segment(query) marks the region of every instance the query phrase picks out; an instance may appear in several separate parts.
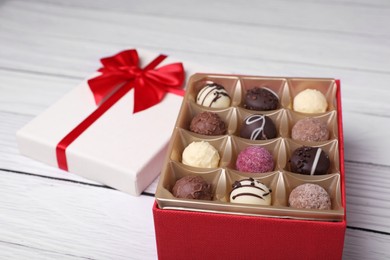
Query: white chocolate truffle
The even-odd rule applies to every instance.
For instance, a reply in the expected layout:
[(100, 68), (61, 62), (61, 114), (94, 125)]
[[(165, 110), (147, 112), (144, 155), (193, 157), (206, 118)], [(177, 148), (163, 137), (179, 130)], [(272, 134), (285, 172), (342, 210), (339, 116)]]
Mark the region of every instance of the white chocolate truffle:
[(251, 178), (243, 179), (239, 181), (234, 182), (233, 186), (233, 190), (231, 191), (230, 198), (230, 202), (235, 203), (253, 204), (260, 205), (271, 205), (271, 194), (272, 190), (258, 180)]
[(217, 149), (216, 149), (211, 145), (209, 143), (204, 141), (198, 142), (193, 142), (184, 149), (182, 156), (182, 163), (189, 166), (205, 168), (214, 168), (218, 167), (220, 158), (219, 154)]
[(204, 87), (200, 90), (197, 96), (196, 103), (202, 106), (214, 108), (226, 108), (230, 106), (231, 101), (230, 97), (228, 93), (224, 88), (224, 87), (218, 84), (214, 83), (209, 83)]
[(293, 110), (298, 112), (305, 113), (321, 113), (326, 112), (328, 105), (326, 98), (321, 92), (315, 89), (305, 89), (296, 95), (293, 102)]

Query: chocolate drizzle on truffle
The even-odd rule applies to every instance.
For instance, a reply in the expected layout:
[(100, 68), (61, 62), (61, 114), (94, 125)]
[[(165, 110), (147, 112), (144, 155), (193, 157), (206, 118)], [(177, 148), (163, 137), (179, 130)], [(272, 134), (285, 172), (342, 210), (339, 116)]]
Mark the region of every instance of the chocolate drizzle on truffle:
[[(234, 200), (238, 197), (243, 196), (247, 196), (256, 197), (262, 200), (265, 200), (265, 197), (271, 195), (269, 194), (273, 191), (272, 190), (268, 188), (263, 184), (259, 181), (252, 178), (247, 178), (249, 179), (243, 179), (239, 181), (235, 181), (232, 186), (233, 189), (231, 193), (231, 199)], [(243, 189), (246, 191), (239, 193), (241, 192), (238, 192), (233, 195), (234, 191), (238, 189), (244, 188), (246, 187), (250, 189), (254, 189), (253, 192), (249, 192), (249, 190), (247, 189)]]
[[(215, 103), (221, 98), (224, 96), (230, 98), (228, 94), (223, 86), (216, 83), (208, 83), (198, 94), (197, 99), (197, 103), (203, 106), (205, 106), (212, 107), (213, 103)], [(205, 104), (205, 101), (209, 98), (210, 94), (214, 96), (209, 104)]]
[(251, 140), (265, 140), (274, 138), (277, 136), (277, 132), (276, 127), (272, 120), (268, 116), (260, 115), (251, 115), (244, 119), (244, 121), (240, 131), (240, 136)]

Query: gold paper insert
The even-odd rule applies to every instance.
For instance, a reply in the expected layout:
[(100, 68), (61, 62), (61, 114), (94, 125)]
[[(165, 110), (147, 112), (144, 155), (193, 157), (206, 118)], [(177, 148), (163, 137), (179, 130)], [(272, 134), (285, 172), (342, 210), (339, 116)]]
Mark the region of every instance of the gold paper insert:
[[(344, 214), (344, 209), (341, 201), (340, 168), (338, 145), (336, 86), (334, 79), (292, 78), (265, 77), (224, 75), (194, 74), (188, 83), (187, 90), (173, 133), (157, 190), (156, 199), (160, 208), (166, 209), (187, 210), (248, 215), (257, 215), (270, 217), (302, 219), (329, 221), (342, 221)], [(290, 172), (289, 159), (293, 150), (303, 145), (321, 147), (329, 156), (331, 164), (327, 175), (308, 176)], [(291, 190), (303, 183), (314, 183), (320, 185), (329, 193), (332, 203), (332, 210), (295, 209), (288, 206), (288, 198)], [(230, 194), (234, 181), (250, 177), (259, 180), (272, 189), (271, 206), (263, 206), (244, 204), (230, 203)], [(246, 147), (252, 145), (261, 146), (270, 151), (273, 156), (275, 164), (273, 172), (265, 173), (247, 173), (236, 170), (235, 164), (238, 153)], [(181, 158), (184, 148), (192, 142), (202, 140), (207, 141), (217, 149), (221, 158), (218, 168), (210, 169), (198, 168), (185, 165), (181, 163)], [(200, 200), (180, 199), (174, 197), (171, 192), (172, 188), (177, 180), (187, 175), (201, 175), (206, 181), (212, 185), (213, 197), (211, 201)], [(245, 117), (255, 114), (263, 114), (269, 116), (275, 124), (279, 134), (275, 139), (255, 141), (239, 137), (240, 128)], [(330, 140), (322, 142), (299, 142), (291, 139), (291, 128), (296, 122), (305, 117), (315, 117), (327, 123), (330, 134)], [(278, 95), (280, 103), (278, 110), (268, 111), (256, 111), (244, 109), (243, 98), (246, 91), (255, 86), (266, 86)], [(307, 88), (313, 88), (319, 90), (326, 96), (328, 103), (327, 112), (318, 114), (303, 114), (291, 110), (294, 97), (301, 91)], [(207, 136), (194, 133), (189, 130), (190, 122), (195, 115), (204, 111), (216, 112), (227, 125), (227, 135), (217, 136)], [(215, 109), (196, 105), (196, 97), (199, 90), (208, 82), (213, 82), (223, 85), (232, 99), (231, 106), (225, 109)]]

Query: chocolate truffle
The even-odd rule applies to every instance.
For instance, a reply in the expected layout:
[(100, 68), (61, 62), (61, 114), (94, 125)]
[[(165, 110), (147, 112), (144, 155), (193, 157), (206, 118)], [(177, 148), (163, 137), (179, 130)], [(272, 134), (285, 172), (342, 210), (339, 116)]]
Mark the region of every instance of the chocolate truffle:
[(315, 89), (305, 89), (296, 95), (293, 101), (293, 110), (298, 112), (305, 113), (321, 113), (326, 112), (328, 106), (326, 98), (321, 92)]
[(266, 87), (255, 87), (251, 89), (249, 89), (246, 93), (244, 103), (244, 107), (247, 109), (253, 110), (262, 111), (274, 110), (278, 108), (279, 104), (279, 100), (278, 96), (275, 92), (270, 89)]
[(265, 140), (274, 138), (277, 136), (277, 132), (276, 127), (272, 120), (267, 116), (261, 115), (252, 115), (245, 118), (240, 130), (240, 136), (247, 139), (254, 140)]
[(293, 153), (290, 159), (290, 163), (291, 171), (295, 173), (303, 174), (308, 175), (322, 175), (327, 173), (329, 169), (330, 165), (330, 161), (328, 156), (321, 148), (317, 147), (302, 146), (302, 147), (296, 149)]
[(230, 106), (231, 101), (230, 97), (228, 93), (223, 86), (216, 83), (208, 83), (200, 90), (198, 94), (196, 99), (196, 103), (202, 106), (214, 108), (226, 108)]
[(239, 181), (235, 181), (232, 186), (233, 190), (231, 191), (230, 198), (230, 202), (235, 203), (253, 204), (262, 205), (271, 205), (271, 194), (272, 190), (258, 180), (251, 178), (243, 179)]
[(182, 157), (182, 163), (189, 166), (205, 168), (214, 168), (218, 167), (220, 157), (217, 149), (215, 149), (212, 145), (205, 141), (201, 141), (199, 142), (193, 142), (186, 147), (183, 152)]
[(294, 208), (301, 209), (309, 209), (330, 210), (331, 208), (331, 200), (329, 195), (325, 189), (318, 185), (310, 183), (306, 183), (298, 186), (291, 191), (289, 198), (289, 206)]
[(226, 133), (226, 127), (224, 121), (215, 113), (214, 113), (206, 111), (198, 114), (193, 118), (190, 124), (190, 129), (191, 131), (199, 134), (208, 135), (222, 135)]
[(248, 146), (243, 150), (239, 153), (236, 162), (236, 166), (237, 170), (244, 172), (260, 172), (262, 173), (272, 171), (274, 167), (274, 162), (272, 154), (266, 149), (262, 147), (256, 146)]
[(202, 177), (198, 176), (186, 176), (182, 178), (178, 180), (177, 180), (172, 190), (173, 195), (177, 198), (193, 199), (204, 200), (211, 200), (212, 196), (211, 185), (206, 182)]
[(292, 129), (292, 139), (300, 141), (305, 141), (314, 142), (325, 141), (329, 139), (329, 131), (326, 122), (324, 122), (316, 118), (305, 118), (296, 122)]

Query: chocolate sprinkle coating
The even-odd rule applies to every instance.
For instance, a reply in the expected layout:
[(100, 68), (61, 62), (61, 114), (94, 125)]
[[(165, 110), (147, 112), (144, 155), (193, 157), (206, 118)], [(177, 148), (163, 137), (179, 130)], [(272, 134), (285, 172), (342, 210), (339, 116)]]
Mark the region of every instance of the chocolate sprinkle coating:
[(244, 108), (252, 110), (261, 111), (265, 111), (274, 110), (278, 108), (279, 104), (279, 100), (278, 96), (277, 96), (269, 90), (264, 87), (255, 87), (251, 89), (249, 89), (246, 93), (244, 103)]
[(267, 116), (261, 115), (252, 115), (245, 118), (240, 130), (240, 137), (241, 137), (252, 140), (265, 140), (269, 139), (276, 138), (277, 134), (276, 126), (275, 125), (272, 120), (272, 119)]
[(327, 173), (329, 169), (330, 165), (330, 161), (328, 156), (321, 148), (315, 147), (304, 146), (296, 149), (293, 153), (290, 159), (290, 167), (292, 172), (297, 173), (308, 175), (322, 175)]
[(190, 130), (195, 133), (206, 135), (222, 135), (226, 133), (226, 127), (224, 121), (215, 113), (214, 113), (206, 111), (198, 114), (193, 118), (190, 124)]
[(212, 196), (211, 185), (206, 182), (202, 177), (198, 176), (186, 176), (182, 178), (178, 180), (177, 180), (172, 190), (173, 195), (178, 198), (192, 199), (205, 200), (211, 200)]
[(331, 199), (329, 195), (325, 189), (318, 185), (310, 183), (306, 183), (298, 186), (294, 189), (292, 191), (289, 196), (289, 206), (294, 208), (301, 209), (309, 209), (330, 210), (331, 208)]

